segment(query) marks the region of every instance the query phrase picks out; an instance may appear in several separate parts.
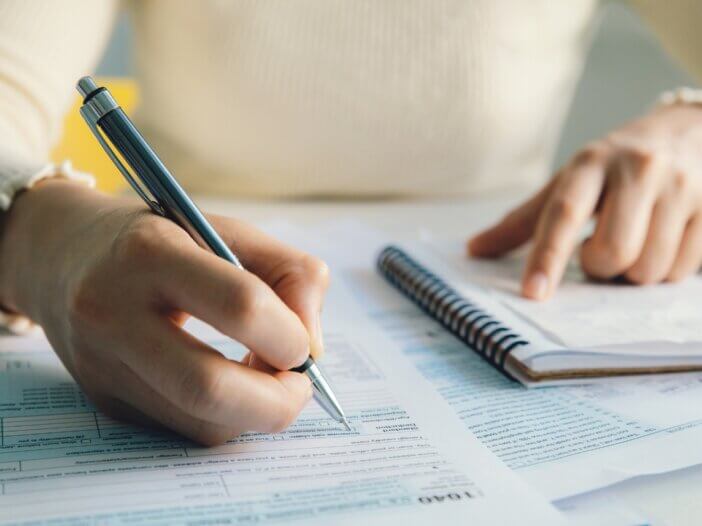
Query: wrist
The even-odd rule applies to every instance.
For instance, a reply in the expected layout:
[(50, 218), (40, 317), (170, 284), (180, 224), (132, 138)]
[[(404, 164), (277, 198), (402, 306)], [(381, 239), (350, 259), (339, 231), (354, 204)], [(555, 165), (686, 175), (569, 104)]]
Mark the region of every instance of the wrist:
[(100, 195), (81, 184), (60, 178), (45, 180), (16, 196), (9, 210), (3, 214), (0, 223), (0, 305), (6, 310), (26, 316), (41, 324), (41, 307), (48, 307), (46, 299), (56, 287), (60, 286), (70, 252), (69, 243), (72, 236), (66, 234), (68, 225), (77, 211), (74, 196), (88, 194)]
[(0, 216), (0, 307), (5, 311), (12, 313), (19, 313), (18, 304), (16, 296), (18, 272), (20, 267), (19, 261), (24, 260), (24, 253), (28, 243), (21, 241), (23, 237), (27, 240), (28, 236), (21, 235), (22, 225), (20, 219), (23, 215), (22, 210), (26, 200), (26, 191), (16, 195), (11, 207)]

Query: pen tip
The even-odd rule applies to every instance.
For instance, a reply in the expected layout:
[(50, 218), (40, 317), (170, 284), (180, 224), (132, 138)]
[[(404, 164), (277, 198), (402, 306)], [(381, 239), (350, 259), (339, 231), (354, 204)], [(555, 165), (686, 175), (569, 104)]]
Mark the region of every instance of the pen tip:
[(342, 418), (342, 423), (348, 432), (352, 430), (347, 419), (345, 418), (346, 417)]

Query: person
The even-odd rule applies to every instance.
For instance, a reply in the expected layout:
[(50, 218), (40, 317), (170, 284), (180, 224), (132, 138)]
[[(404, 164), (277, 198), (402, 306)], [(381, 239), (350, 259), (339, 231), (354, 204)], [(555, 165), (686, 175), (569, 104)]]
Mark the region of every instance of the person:
[[(702, 108), (698, 92), (681, 92), (638, 119), (585, 146), (545, 184), (557, 138), (579, 74), (598, 6), (596, 0), (521, 2), (515, 0), (346, 2), (216, 1), (154, 0), (126, 3), (135, 29), (135, 53), (142, 104), (135, 120), (185, 187), (200, 193), (263, 197), (476, 195), (540, 183), (544, 187), (497, 224), (469, 241), (471, 255), (493, 258), (533, 240), (522, 283), (524, 296), (544, 300), (554, 293), (584, 224), (594, 215), (597, 225), (579, 253), (583, 271), (600, 280), (622, 275), (634, 284), (678, 280), (696, 271), (702, 259)], [(26, 318), (40, 324), (65, 366), (99, 407), (118, 417), (157, 422), (205, 444), (220, 443), (246, 430), (277, 431), (291, 423), (312, 392), (306, 377), (285, 370), (301, 362), (309, 350), (318, 357), (323, 349), (319, 315), (329, 275), (324, 263), (233, 219), (210, 217), (219, 233), (236, 248), (248, 272), (240, 272), (199, 248), (181, 229), (125, 198), (104, 195), (90, 188), (70, 164), (45, 162), (78, 78), (95, 68), (120, 7), (118, 0), (80, 1), (4, 0), (0, 5), (0, 200), (3, 210), (0, 237), (0, 300), (7, 324)], [(631, 5), (652, 27), (668, 49), (696, 75), (702, 73), (702, 41), (695, 23), (702, 18), (702, 4), (691, 1), (630, 0)], [(199, 317), (251, 350), (242, 363), (228, 361), (180, 328), (188, 315)]]

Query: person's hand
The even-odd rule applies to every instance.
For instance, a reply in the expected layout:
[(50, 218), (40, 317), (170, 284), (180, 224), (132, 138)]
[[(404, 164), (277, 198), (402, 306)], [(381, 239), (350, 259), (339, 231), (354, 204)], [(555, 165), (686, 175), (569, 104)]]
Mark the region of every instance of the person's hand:
[[(20, 195), (5, 218), (0, 243), (0, 302), (4, 307), (26, 315), (40, 324), (65, 366), (99, 408), (118, 418), (159, 423), (203, 444), (219, 444), (245, 431), (277, 432), (288, 426), (313, 394), (307, 376), (287, 370), (322, 352), (319, 314), (328, 279), (327, 267), (320, 260), (283, 245), (244, 223), (211, 215), (213, 226), (240, 257), (246, 272), (202, 249), (178, 226), (131, 201), (115, 199), (66, 181), (49, 180)], [(188, 315), (196, 316), (247, 347), (251, 352), (241, 363), (231, 361), (180, 328)]]
[(659, 108), (650, 114), (617, 130), (582, 150), (537, 194), (504, 217), (500, 222), (471, 239), (468, 244), (468, 252), (474, 257), (498, 257), (532, 239), (533, 243), (523, 276), (522, 292), (525, 297), (542, 300), (551, 296), (559, 283), (584, 226), (593, 215), (597, 219), (594, 233), (582, 245), (580, 253), (581, 267), (586, 274), (596, 279), (623, 277), (632, 283), (643, 284), (679, 280), (699, 269), (702, 259), (702, 107), (675, 105)]

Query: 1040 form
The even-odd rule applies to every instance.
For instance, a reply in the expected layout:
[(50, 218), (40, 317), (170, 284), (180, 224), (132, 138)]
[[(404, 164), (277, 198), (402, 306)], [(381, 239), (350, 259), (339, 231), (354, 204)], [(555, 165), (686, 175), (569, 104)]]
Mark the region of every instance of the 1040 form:
[[(300, 522), (326, 524), (429, 524), (438, 521), (480, 524), (561, 524), (561, 515), (541, 496), (529, 488), (468, 432), (429, 384), (361, 314), (354, 315), (349, 302), (331, 290), (327, 312), (343, 312), (343, 319), (327, 319), (327, 356), (324, 363), (348, 412), (351, 432), (331, 420), (313, 402), (287, 431), (274, 435), (250, 433), (216, 448), (203, 448), (170, 433), (140, 428), (109, 419), (90, 404), (42, 338), (3, 338), (0, 342), (0, 516), (2, 523), (46, 524), (223, 524)], [(192, 330), (232, 358), (241, 350), (209, 329), (196, 324)], [(345, 303), (344, 310), (332, 306)]]

